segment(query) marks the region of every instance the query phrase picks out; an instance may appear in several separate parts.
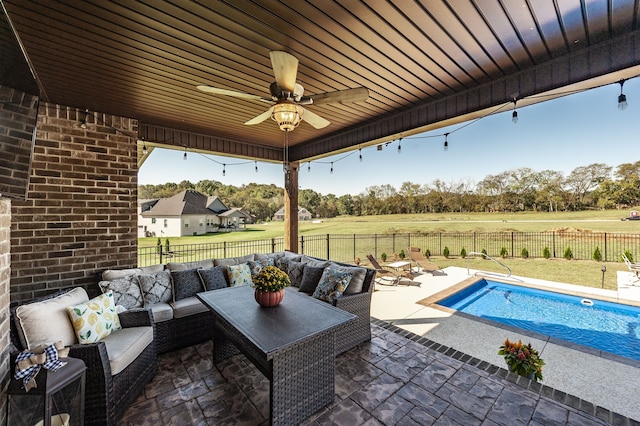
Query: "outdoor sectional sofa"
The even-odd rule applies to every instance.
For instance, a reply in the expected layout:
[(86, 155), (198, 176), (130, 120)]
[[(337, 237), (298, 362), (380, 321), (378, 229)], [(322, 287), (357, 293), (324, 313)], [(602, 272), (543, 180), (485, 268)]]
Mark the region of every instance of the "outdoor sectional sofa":
[(83, 288), (69, 289), (13, 307), (11, 311), (11, 340), (17, 352), (32, 347), (28, 338), (34, 332), (29, 330), (43, 331), (37, 343), (53, 343), (59, 340), (71, 348), (69, 356), (82, 359), (87, 366), (85, 401), (85, 424), (115, 425), (129, 405), (135, 400), (157, 371), (157, 355), (210, 340), (214, 332), (212, 312), (195, 297), (197, 293), (247, 283), (237, 282), (243, 279), (237, 272), (249, 266), (272, 264), (288, 272), (293, 283), (290, 290), (308, 291), (326, 267), (348, 269), (353, 276), (344, 294), (331, 302), (334, 306), (357, 315), (357, 320), (338, 332), (335, 356), (371, 338), (370, 321), (371, 292), (374, 286), (375, 270), (303, 256), (287, 252), (266, 255), (259, 254), (223, 259), (211, 259), (197, 262), (173, 263), (143, 268), (104, 271), (101, 275), (96, 294), (108, 295), (112, 292), (115, 304), (121, 306), (118, 315), (122, 328), (97, 343), (79, 344), (74, 336), (73, 326), (67, 315), (67, 306), (83, 302), (91, 303), (87, 294)]
[[(236, 285), (228, 271), (241, 265), (266, 263), (270, 258), (274, 265), (287, 272), (292, 280), (291, 289), (311, 293), (313, 284), (319, 279), (322, 269), (330, 265), (351, 270), (354, 275), (344, 294), (332, 301), (333, 306), (357, 315), (357, 320), (342, 332), (336, 343), (337, 355), (371, 338), (370, 323), (370, 305), (376, 271), (372, 269), (314, 258), (289, 252), (279, 252), (270, 254), (251, 254), (244, 256), (220, 259), (210, 259), (194, 262), (175, 262), (143, 268), (103, 271), (100, 286), (102, 290), (113, 290), (116, 297), (116, 303), (125, 305), (127, 309), (148, 308), (152, 314), (155, 330), (157, 352), (164, 353), (209, 340), (213, 337), (213, 316), (207, 307), (198, 300), (196, 293)], [(308, 280), (302, 283), (306, 271)]]

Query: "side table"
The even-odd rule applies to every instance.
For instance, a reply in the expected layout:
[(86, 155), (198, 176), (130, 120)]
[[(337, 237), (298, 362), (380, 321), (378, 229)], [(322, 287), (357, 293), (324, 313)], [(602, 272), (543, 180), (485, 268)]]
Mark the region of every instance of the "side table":
[[(43, 368), (39, 372), (35, 378), (37, 386), (27, 393), (23, 387), (23, 382), (12, 377), (7, 390), (8, 398), (8, 424), (14, 426), (30, 425), (43, 426), (61, 426), (84, 425), (84, 398), (86, 365), (82, 360), (73, 358), (61, 358), (61, 361), (67, 361), (66, 365), (53, 372)], [(15, 356), (11, 356), (11, 368), (15, 367)]]

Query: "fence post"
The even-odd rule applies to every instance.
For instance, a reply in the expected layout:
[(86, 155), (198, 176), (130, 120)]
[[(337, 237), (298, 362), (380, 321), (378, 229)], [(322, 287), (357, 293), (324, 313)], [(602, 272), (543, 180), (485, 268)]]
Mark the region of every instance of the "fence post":
[(607, 246), (607, 234), (605, 231), (604, 236), (604, 242), (603, 246), (604, 256), (604, 260), (605, 262), (608, 261)]
[(375, 258), (378, 258), (378, 239), (377, 234), (374, 234), (374, 252), (373, 254)]
[(473, 251), (475, 252), (479, 251), (477, 249), (477, 234), (474, 230), (473, 235)]
[(355, 262), (356, 256), (356, 234), (353, 234), (353, 259)]
[(511, 256), (512, 258), (515, 257), (515, 253), (514, 238), (514, 233), (512, 230), (511, 235)]
[(163, 248), (162, 244), (159, 246), (158, 246), (160, 250), (159, 253), (160, 260), (160, 264), (164, 264), (163, 259)]
[(553, 257), (556, 258), (556, 246), (555, 235), (555, 231), (552, 231), (552, 239), (553, 253)]
[(227, 242), (225, 241), (223, 241), (223, 257), (225, 258), (229, 257), (227, 255)]
[(271, 241), (272, 253), (275, 253), (275, 246), (276, 248), (275, 238), (272, 238)]
[(326, 259), (331, 259), (330, 254), (330, 234), (326, 234)]
[(304, 242), (304, 237), (302, 234), (300, 237), (300, 254), (304, 254), (304, 246), (305, 240)]

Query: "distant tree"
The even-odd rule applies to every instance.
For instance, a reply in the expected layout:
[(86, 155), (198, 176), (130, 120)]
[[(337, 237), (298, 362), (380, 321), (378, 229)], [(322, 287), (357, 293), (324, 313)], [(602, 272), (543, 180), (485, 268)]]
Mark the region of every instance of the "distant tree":
[(527, 259), (529, 257), (529, 253), (527, 249), (526, 248), (522, 248), (521, 251), (521, 256), (523, 259)]
[(448, 247), (446, 246), (445, 246), (442, 253), (445, 258), (449, 258), (450, 252)]
[(548, 259), (551, 257), (551, 252), (549, 248), (550, 247), (545, 246), (542, 254), (543, 258)]
[(596, 248), (595, 248), (592, 256), (593, 260), (597, 261), (601, 261), (602, 259), (602, 255), (598, 245)]
[(567, 246), (564, 251), (563, 257), (567, 260), (571, 260), (573, 257), (573, 253), (570, 247), (571, 246)]
[(466, 249), (463, 247), (461, 250), (460, 254), (461, 258), (466, 258), (467, 254)]

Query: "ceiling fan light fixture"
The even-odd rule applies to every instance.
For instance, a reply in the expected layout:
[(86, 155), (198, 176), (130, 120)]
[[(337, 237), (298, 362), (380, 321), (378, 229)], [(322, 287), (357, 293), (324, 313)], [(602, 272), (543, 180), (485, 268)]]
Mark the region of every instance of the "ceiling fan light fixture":
[(292, 101), (288, 100), (281, 100), (273, 106), (271, 117), (274, 121), (276, 121), (280, 129), (286, 132), (294, 130), (299, 124), (301, 120), (303, 110)]

